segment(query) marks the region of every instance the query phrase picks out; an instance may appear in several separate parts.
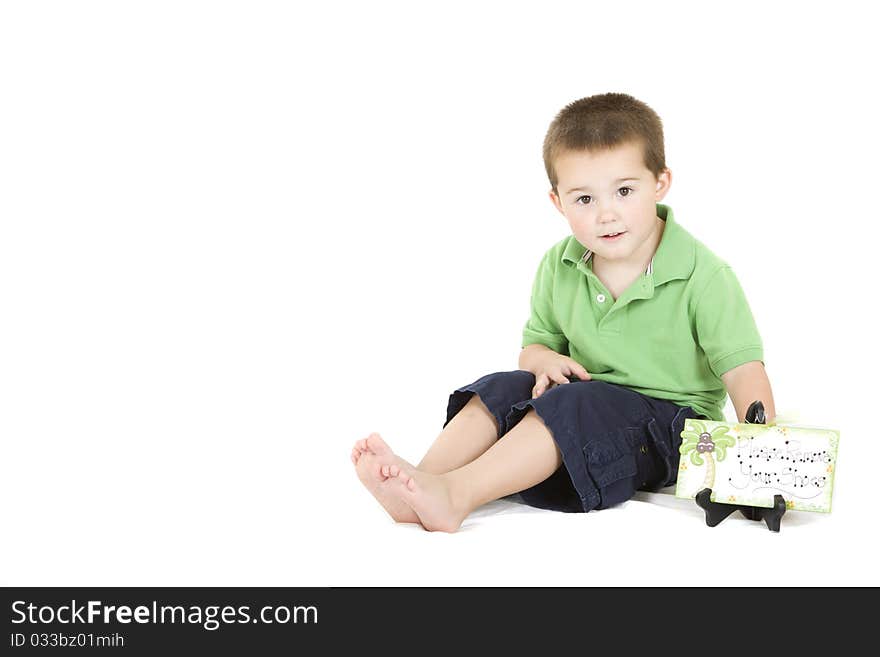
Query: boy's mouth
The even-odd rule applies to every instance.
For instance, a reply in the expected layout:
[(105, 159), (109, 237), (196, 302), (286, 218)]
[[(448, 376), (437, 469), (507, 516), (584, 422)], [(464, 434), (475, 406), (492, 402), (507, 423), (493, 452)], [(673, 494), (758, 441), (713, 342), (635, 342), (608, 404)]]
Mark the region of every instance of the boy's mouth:
[(627, 232), (625, 230), (620, 232), (607, 234), (601, 236), (601, 239), (608, 241), (613, 241), (619, 238)]

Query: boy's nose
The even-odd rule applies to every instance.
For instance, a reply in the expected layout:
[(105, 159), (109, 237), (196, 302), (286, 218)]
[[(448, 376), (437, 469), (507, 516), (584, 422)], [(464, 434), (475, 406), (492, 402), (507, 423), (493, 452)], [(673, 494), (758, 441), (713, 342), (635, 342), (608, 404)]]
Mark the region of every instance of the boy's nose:
[(613, 223), (617, 218), (614, 210), (607, 201), (597, 201), (597, 215), (599, 223), (602, 224)]

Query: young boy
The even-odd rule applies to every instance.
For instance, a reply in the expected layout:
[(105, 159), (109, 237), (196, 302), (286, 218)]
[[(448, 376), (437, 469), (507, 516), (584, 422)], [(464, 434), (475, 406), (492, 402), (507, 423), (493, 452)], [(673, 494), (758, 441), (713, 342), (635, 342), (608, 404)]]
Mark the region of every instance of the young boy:
[(530, 319), (525, 323), (518, 371), (491, 373), (451, 394), (443, 430), (417, 467), (397, 457), (376, 432), (356, 443), (351, 455), (360, 479), (396, 522), (419, 522), (425, 529), (455, 532), (470, 512), (484, 503), (518, 492), (526, 503), (542, 508), (580, 512), (606, 508), (629, 499), (637, 489), (656, 490), (676, 482), (681, 434), (686, 417), (721, 420), (726, 390), (742, 423), (751, 401), (763, 401), (768, 424), (776, 416), (770, 384), (764, 368), (761, 339), (741, 287), (731, 269), (675, 221), (671, 207), (661, 204), (671, 185), (671, 171), (666, 167), (661, 120), (651, 108), (629, 95), (610, 93), (580, 99), (562, 109), (548, 128), (543, 151), (553, 204), (568, 222), (572, 234), (549, 249), (540, 263), (532, 290)]

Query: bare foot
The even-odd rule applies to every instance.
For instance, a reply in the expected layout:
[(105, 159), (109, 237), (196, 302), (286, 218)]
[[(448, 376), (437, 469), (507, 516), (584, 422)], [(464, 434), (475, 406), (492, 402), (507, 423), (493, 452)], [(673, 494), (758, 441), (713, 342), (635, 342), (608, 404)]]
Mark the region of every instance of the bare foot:
[(468, 509), (456, 504), (446, 480), (443, 475), (435, 475), (416, 470), (404, 470), (395, 465), (386, 466), (386, 471), (396, 480), (398, 494), (416, 513), (422, 525), (429, 531), (455, 532), (469, 513)]
[(396, 490), (397, 486), (395, 480), (389, 480), (389, 474), (383, 474), (383, 467), (386, 473), (389, 466), (394, 465), (399, 472), (402, 467), (412, 471), (416, 470), (411, 464), (394, 454), (378, 433), (372, 433), (367, 438), (357, 441), (354, 446), (351, 457), (360, 480), (369, 491), (396, 522), (407, 523), (420, 523), (416, 513), (401, 497)]

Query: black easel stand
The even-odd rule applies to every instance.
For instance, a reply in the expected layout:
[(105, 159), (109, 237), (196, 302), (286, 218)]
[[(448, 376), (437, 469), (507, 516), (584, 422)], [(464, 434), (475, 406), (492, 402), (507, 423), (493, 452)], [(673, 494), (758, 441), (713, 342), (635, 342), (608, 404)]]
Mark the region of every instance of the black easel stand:
[(706, 488), (697, 493), (695, 498), (696, 504), (705, 510), (706, 524), (711, 527), (715, 526), (735, 511), (739, 510), (747, 518), (751, 520), (764, 520), (771, 531), (779, 532), (781, 519), (786, 510), (785, 498), (778, 494), (774, 496), (774, 506), (770, 508), (717, 503), (710, 500), (712, 489)]
[[(778, 494), (774, 496), (774, 507), (757, 507), (746, 505), (736, 505), (711, 502), (712, 488), (704, 488), (695, 495), (695, 503), (705, 510), (706, 524), (711, 527), (715, 526), (735, 511), (739, 510), (745, 517), (751, 520), (764, 520), (770, 531), (779, 532), (781, 519), (787, 509), (783, 496)], [(766, 418), (762, 401), (755, 401), (749, 407), (746, 414), (745, 422), (752, 424), (766, 424)]]

